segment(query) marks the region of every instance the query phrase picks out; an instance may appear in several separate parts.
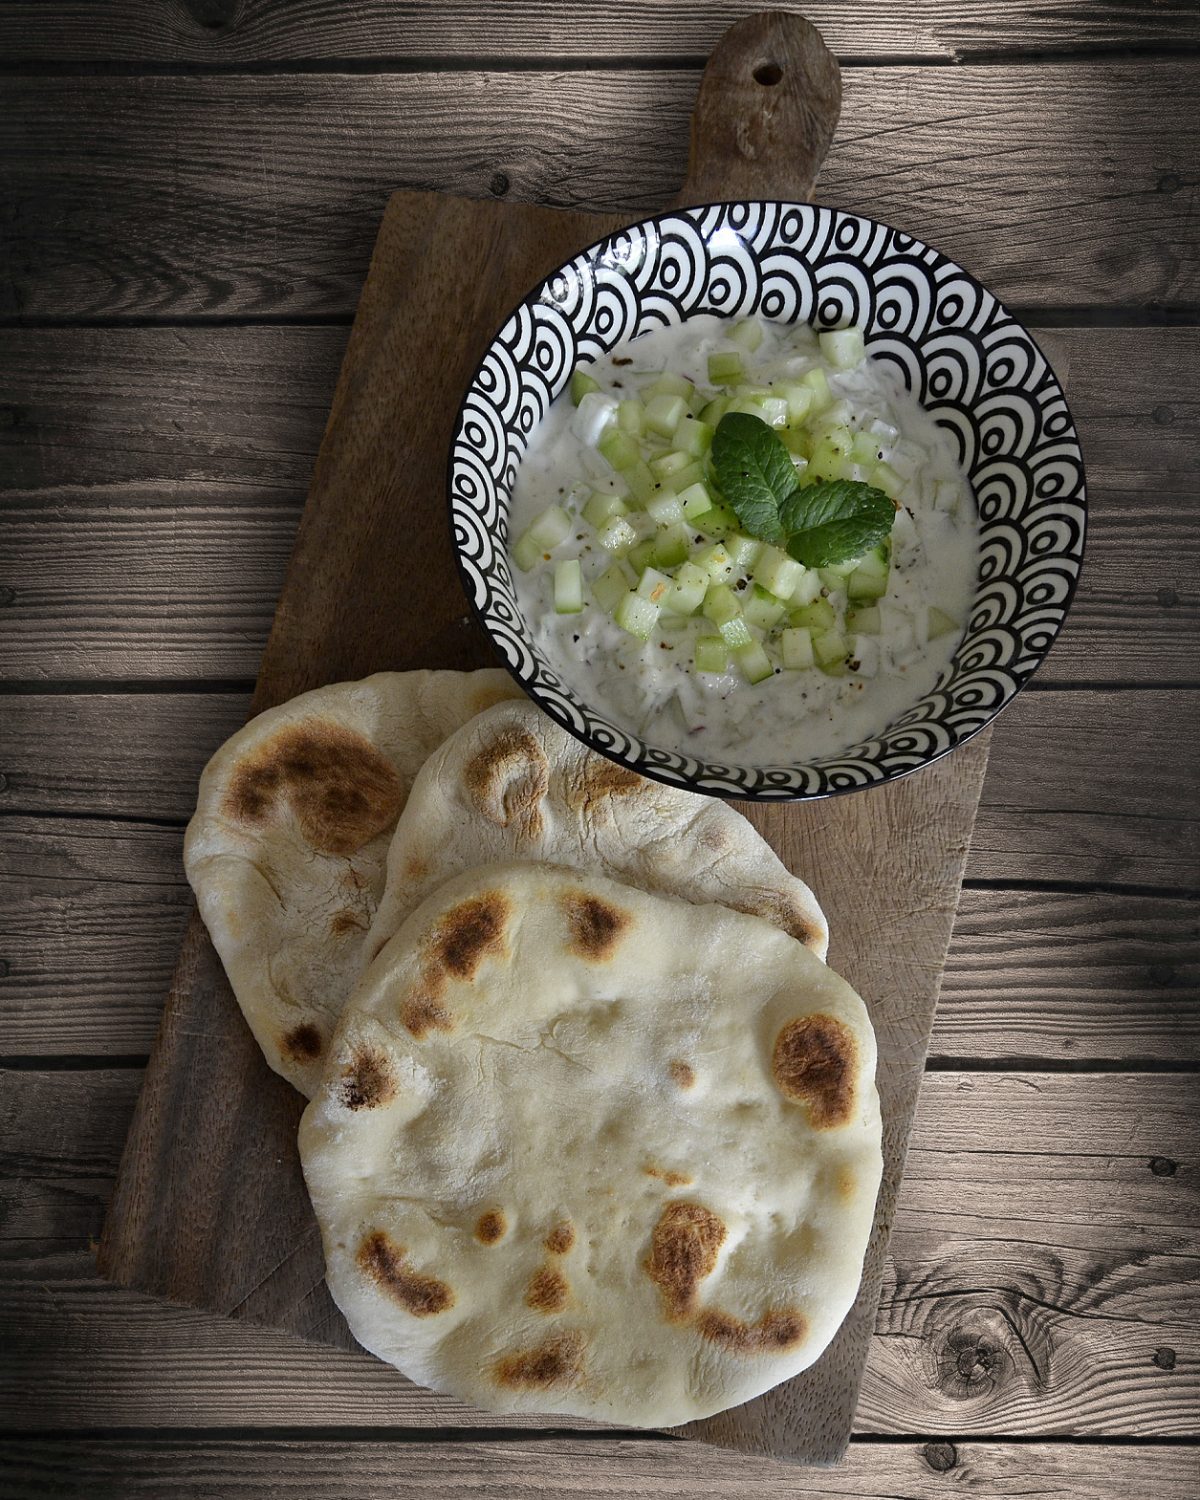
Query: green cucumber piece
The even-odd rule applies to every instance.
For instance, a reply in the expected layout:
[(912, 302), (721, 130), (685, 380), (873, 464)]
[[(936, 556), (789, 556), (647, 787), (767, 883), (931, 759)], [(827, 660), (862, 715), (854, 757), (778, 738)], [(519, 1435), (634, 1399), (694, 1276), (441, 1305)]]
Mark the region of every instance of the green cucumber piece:
[(719, 675), (727, 672), (729, 664), (729, 647), (721, 636), (701, 636), (696, 640), (694, 658), (696, 670), (701, 673)]
[(754, 566), (753, 579), (775, 597), (789, 599), (805, 571), (803, 565), (793, 559), (780, 549), (767, 544), (762, 550)]
[(576, 368), (571, 376), (570, 387), (570, 398), (574, 406), (578, 406), (586, 394), (600, 391), (600, 386), (598, 382), (581, 368)]
[(780, 634), (783, 664), (786, 670), (804, 670), (812, 667), (815, 661), (812, 640), (812, 631), (805, 627), (787, 628)]
[(809, 627), (814, 633), (832, 630), (836, 622), (836, 614), (833, 608), (826, 600), (818, 599), (812, 603), (793, 610), (788, 617), (788, 624), (793, 627)]
[(583, 594), (581, 566), (579, 560), (569, 560), (556, 564), (554, 575), (554, 602), (555, 612), (559, 614), (570, 614), (582, 612), (583, 607)]
[(653, 631), (658, 618), (659, 606), (654, 602), (632, 591), (626, 593), (618, 604), (614, 614), (614, 620), (621, 628), (631, 635), (644, 641), (648, 640)]
[(693, 563), (684, 561), (675, 573), (670, 590), (662, 602), (664, 609), (673, 614), (683, 616), (694, 614), (703, 602), (710, 584), (709, 574)]

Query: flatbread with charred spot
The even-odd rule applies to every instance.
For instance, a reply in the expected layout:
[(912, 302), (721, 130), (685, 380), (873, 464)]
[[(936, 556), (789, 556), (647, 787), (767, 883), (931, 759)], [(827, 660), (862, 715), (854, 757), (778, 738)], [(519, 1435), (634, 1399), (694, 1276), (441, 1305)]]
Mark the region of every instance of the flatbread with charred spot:
[[(647, 892), (580, 870), (510, 861), (460, 873), (414, 910), (371, 965), (342, 1014), (322, 1083), (299, 1130), (304, 1171), (324, 1238), (329, 1286), (359, 1342), (415, 1380), (486, 1409), (568, 1413), (633, 1426), (676, 1425), (743, 1402), (814, 1362), (855, 1299), (882, 1165), (874, 1037), (863, 1001), (806, 947), (762, 918)], [(414, 1010), (436, 991), (437, 1025), (414, 1025)]]
[[(711, 901), (766, 918), (824, 958), (828, 943), (828, 926), (813, 891), (789, 871), (746, 819), (724, 801), (654, 782), (593, 752), (524, 699), (497, 705), (449, 737), (417, 776), (389, 852), (386, 887), (368, 939), (368, 953), (375, 955), (415, 908), (444, 882), (469, 867), (517, 859), (591, 869), (635, 886), (697, 902)], [(577, 942), (601, 948), (607, 941), (608, 924), (602, 910), (576, 912)]]
[(217, 751), (202, 775), (196, 810), (185, 840), (185, 866), (203, 916), (241, 1007), (270, 1065), (307, 1095), (315, 1088), (332, 1027), (365, 962), (365, 940), (382, 892), (388, 843), (415, 776), (431, 751), (473, 715), (519, 692), (504, 671), (387, 673), (314, 690), (254, 718)]

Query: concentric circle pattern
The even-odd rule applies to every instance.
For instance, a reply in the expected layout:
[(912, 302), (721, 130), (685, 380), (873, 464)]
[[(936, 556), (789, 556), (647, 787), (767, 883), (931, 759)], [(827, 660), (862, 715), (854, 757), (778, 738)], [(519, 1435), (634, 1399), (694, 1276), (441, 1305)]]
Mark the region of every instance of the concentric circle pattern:
[[(883, 224), (815, 205), (753, 201), (682, 210), (642, 222), (590, 247), (536, 288), (500, 330), (471, 383), (457, 421), (450, 463), (450, 515), (457, 556), (469, 599), (511, 670), (547, 713), (594, 748), (652, 777), (723, 797), (765, 800), (819, 797), (883, 782), (927, 764), (976, 733), (1014, 696), (1048, 650), (1064, 619), (1080, 569), (1087, 520), (1082, 455), (1061, 387), (1033, 339), (982, 286), (938, 252)], [(643, 742), (570, 692), (531, 644), (514, 592), (505, 549), (512, 483), (531, 431), (577, 366), (639, 334), (701, 313), (810, 322), (825, 328), (861, 325), (872, 356), (894, 363), (910, 390), (953, 435), (979, 502), (981, 542), (977, 590), (962, 644), (934, 689), (874, 739), (832, 757), (790, 766), (709, 764)]]

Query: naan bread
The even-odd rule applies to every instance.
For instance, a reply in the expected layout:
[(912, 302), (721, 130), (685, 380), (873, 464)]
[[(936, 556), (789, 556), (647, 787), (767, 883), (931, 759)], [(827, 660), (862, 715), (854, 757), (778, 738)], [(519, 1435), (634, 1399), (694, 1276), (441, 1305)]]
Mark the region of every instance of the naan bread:
[(801, 944), (760, 918), (645, 893), (593, 875), (525, 863), (473, 869), (444, 886), (412, 915), (363, 977), (332, 1042), (325, 1080), (301, 1121), (300, 1154), (325, 1243), (328, 1284), (359, 1342), (418, 1382), (488, 1409), (571, 1413), (634, 1426), (675, 1425), (745, 1401), (808, 1366), (824, 1349), (856, 1297), (882, 1164), (874, 1034), (861, 998)]
[(444, 881), (471, 867), (519, 859), (590, 869), (644, 889), (698, 902), (717, 901), (733, 909), (765, 917), (825, 958), (829, 928), (810, 887), (791, 875), (762, 837), (728, 803), (649, 780), (591, 751), (525, 699), (498, 705), (451, 736), (418, 775), (389, 852), (386, 887), (368, 941), (368, 953), (376, 955), (409, 914)]
[(505, 672), (497, 669), (468, 673), (437, 671), (389, 673), (315, 689), (252, 719), (216, 752), (201, 777), (197, 807), (185, 839), (185, 870), (239, 1003), (271, 1067), (309, 1096), (315, 1087), (331, 1028), (365, 963), (364, 941), (383, 887), (387, 844), (417, 771), (437, 745), (476, 713), (520, 692)]

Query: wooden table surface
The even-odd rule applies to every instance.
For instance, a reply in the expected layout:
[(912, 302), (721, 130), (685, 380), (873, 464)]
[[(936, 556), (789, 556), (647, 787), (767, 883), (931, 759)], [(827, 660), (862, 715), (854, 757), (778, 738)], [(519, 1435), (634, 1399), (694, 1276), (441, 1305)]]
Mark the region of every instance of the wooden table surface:
[(705, 54), (746, 0), (530, 0), (336, 4), (333, 0), (32, 0), (0, 6), (0, 1407), (0, 1494), (282, 1496), (526, 1494), (914, 1497), (1056, 1493), (1087, 1500), (1193, 1499), (1200, 1491), (1198, 712), (1200, 280), (1196, 207), (1200, 148), (1200, 6), (1180, 0), (814, 0), (807, 10), (842, 61), (846, 102), (819, 196), (913, 230), (966, 265), (1067, 355), (1093, 506), (1087, 563), (1068, 628), (1037, 679), (998, 723), (849, 1458), (835, 1471), (784, 1469), (664, 1438), (442, 1428), (384, 1366), (116, 1291), (97, 1280), (92, 1253), (188, 905), (179, 852), (200, 766), (245, 712), (377, 223), (390, 190), (405, 185), (638, 213), (665, 200), (683, 174), (688, 114)]

